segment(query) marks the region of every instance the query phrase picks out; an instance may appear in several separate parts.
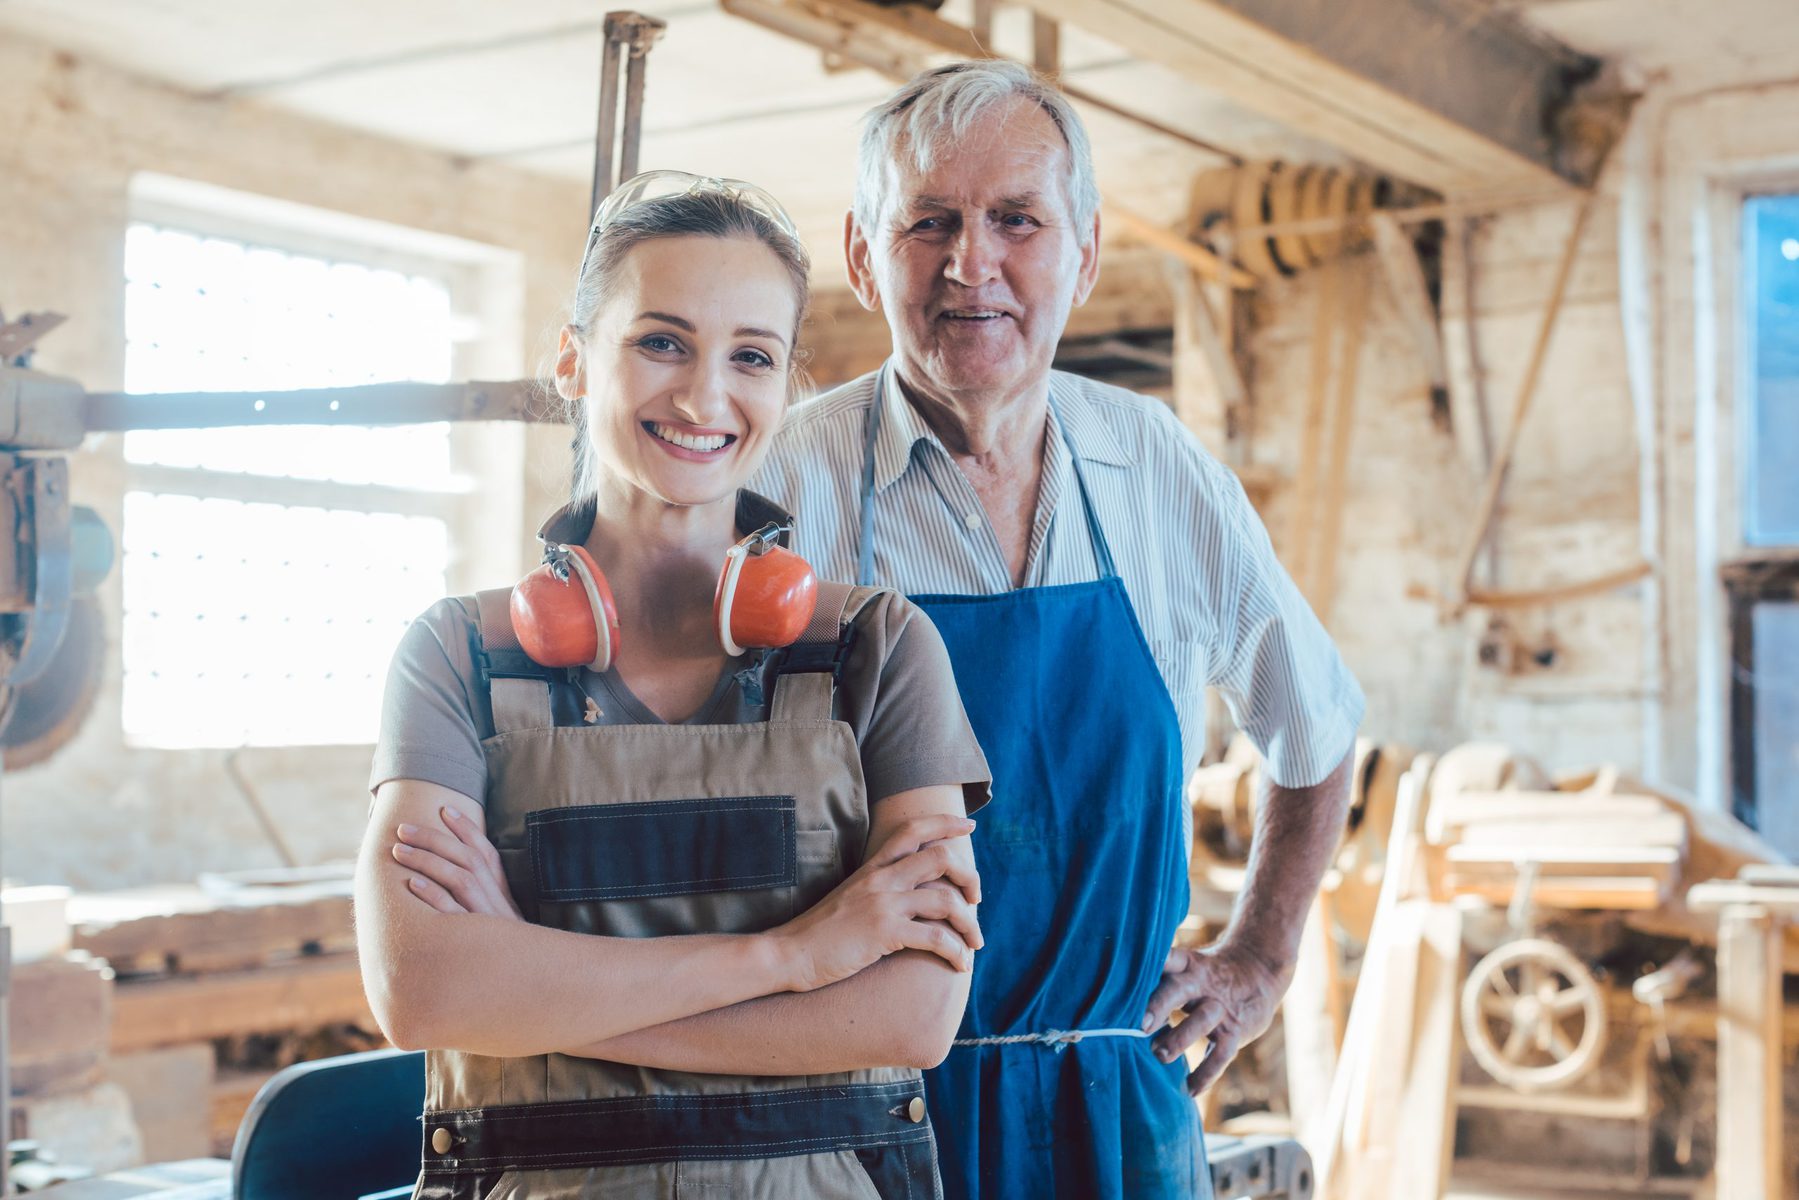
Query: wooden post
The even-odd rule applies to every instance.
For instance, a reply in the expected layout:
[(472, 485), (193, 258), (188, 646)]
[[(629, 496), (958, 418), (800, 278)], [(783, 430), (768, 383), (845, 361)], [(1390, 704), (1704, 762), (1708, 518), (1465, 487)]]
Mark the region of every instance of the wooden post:
[(1721, 912), (1718, 954), (1718, 1142), (1716, 1175), (1718, 1200), (1777, 1200), (1786, 1195), (1782, 1140), (1782, 924), (1767, 908), (1754, 904), (1726, 906)]

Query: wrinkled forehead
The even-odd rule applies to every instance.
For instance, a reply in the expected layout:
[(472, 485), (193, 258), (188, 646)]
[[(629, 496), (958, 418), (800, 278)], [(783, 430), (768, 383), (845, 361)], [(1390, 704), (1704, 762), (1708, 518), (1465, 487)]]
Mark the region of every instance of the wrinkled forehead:
[(1038, 105), (1022, 100), (1008, 108), (975, 120), (965, 130), (941, 129), (898, 137), (885, 167), (884, 207), (891, 212), (927, 207), (989, 208), (1029, 200), (1032, 206), (1055, 205), (1065, 210), (1071, 207), (1072, 161), (1065, 139), (1053, 120)]

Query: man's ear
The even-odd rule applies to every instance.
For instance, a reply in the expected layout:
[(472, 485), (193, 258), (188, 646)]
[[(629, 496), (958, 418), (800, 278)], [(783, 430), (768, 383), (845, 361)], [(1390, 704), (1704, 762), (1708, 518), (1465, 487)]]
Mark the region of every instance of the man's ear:
[(585, 375), (580, 348), (580, 336), (570, 325), (565, 325), (560, 332), (558, 351), (554, 369), (554, 385), (559, 396), (566, 402), (574, 403), (585, 395)]
[(872, 267), (871, 252), (866, 232), (861, 229), (853, 211), (846, 213), (844, 229), (845, 258), (849, 284), (866, 311), (877, 312), (880, 308), (880, 298)]
[(1090, 236), (1080, 249), (1080, 261), (1073, 301), (1074, 306), (1084, 305), (1096, 286), (1099, 275), (1100, 223), (1100, 214), (1096, 211), (1093, 218)]

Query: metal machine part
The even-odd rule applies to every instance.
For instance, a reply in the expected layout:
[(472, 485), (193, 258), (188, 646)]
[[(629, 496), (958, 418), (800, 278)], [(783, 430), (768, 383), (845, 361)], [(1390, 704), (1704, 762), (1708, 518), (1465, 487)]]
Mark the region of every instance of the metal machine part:
[(1206, 1149), (1216, 1200), (1311, 1200), (1315, 1189), (1311, 1158), (1302, 1145), (1292, 1138), (1267, 1136), (1236, 1137), (1207, 1134)]

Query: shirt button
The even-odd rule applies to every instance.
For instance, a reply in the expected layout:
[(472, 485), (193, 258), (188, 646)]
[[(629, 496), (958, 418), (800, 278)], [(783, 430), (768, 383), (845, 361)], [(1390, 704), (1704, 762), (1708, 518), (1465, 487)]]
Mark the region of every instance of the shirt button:
[(431, 1139), (431, 1146), (434, 1152), (440, 1155), (448, 1154), (453, 1144), (453, 1136), (450, 1130), (444, 1127), (440, 1127), (433, 1131)]
[(924, 1099), (920, 1097), (913, 1097), (907, 1109), (907, 1116), (912, 1123), (921, 1123), (925, 1117), (926, 1107)]
[(979, 528), (982, 522), (982, 514), (978, 511), (971, 511), (964, 516), (964, 524), (970, 530), (975, 530)]

